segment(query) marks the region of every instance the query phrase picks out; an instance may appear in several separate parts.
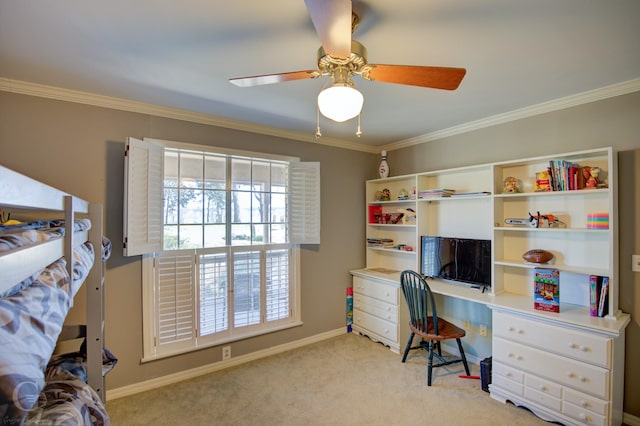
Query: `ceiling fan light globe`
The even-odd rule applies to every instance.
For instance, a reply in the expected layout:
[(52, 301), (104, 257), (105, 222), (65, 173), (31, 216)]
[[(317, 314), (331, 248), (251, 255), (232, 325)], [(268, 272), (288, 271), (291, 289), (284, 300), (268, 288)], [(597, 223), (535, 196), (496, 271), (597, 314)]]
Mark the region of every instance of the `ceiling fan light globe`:
[(350, 86), (342, 86), (334, 85), (320, 92), (318, 96), (318, 107), (323, 116), (337, 122), (343, 122), (351, 119), (359, 115), (362, 109), (364, 99), (362, 94), (356, 89)]

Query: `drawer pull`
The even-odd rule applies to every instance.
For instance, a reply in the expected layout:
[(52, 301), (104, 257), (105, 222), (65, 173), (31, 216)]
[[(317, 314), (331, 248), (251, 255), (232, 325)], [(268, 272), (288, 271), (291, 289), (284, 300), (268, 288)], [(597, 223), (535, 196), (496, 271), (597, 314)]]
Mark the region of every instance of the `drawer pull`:
[(583, 376), (580, 376), (579, 379), (581, 382), (586, 383), (588, 380), (588, 378)]
[(511, 332), (514, 332), (515, 330), (516, 329), (512, 326), (510, 326), (508, 330)]
[(507, 377), (511, 377), (514, 375), (510, 372), (507, 372), (506, 375)]
[(591, 422), (591, 421), (590, 417), (585, 414), (586, 413), (581, 413), (579, 417), (580, 417), (580, 419), (586, 422)]
[(589, 408), (590, 406), (590, 405), (587, 401), (583, 400), (580, 403), (580, 405), (584, 408)]
[(514, 357), (514, 354), (510, 352), (508, 352), (507, 355), (507, 357), (512, 358)]
[(540, 385), (539, 388), (540, 391), (545, 392), (547, 391), (547, 389), (544, 385)]
[(572, 349), (577, 349), (583, 352), (588, 352), (589, 350), (589, 348), (585, 346), (573, 343), (572, 343), (568, 346)]
[(567, 374), (568, 378), (574, 378), (575, 376), (575, 374), (571, 372), (570, 372)]

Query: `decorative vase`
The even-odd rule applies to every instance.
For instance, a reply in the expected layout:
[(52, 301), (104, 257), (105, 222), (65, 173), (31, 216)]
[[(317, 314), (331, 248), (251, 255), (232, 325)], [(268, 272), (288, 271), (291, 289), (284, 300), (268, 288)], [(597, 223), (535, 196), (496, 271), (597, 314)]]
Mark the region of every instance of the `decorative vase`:
[(389, 175), (389, 166), (387, 160), (386, 151), (382, 151), (381, 154), (381, 161), (379, 167), (379, 174), (380, 178), (387, 178)]

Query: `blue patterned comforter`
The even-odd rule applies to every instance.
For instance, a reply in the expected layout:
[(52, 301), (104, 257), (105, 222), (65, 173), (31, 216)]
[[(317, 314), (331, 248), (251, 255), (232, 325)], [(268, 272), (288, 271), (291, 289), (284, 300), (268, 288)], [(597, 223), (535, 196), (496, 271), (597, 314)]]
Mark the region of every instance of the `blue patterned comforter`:
[[(73, 297), (81, 286), (93, 264), (94, 254), (92, 245), (87, 242), (75, 249), (73, 263), (73, 281), (66, 272), (66, 260), (61, 258), (13, 288), (11, 292), (0, 297), (0, 424), (23, 424), (32, 408), (39, 419), (35, 424), (84, 424), (44, 420), (47, 412), (43, 408), (41, 392), (58, 395), (67, 391), (55, 390), (61, 374), (68, 380), (66, 373), (54, 374), (49, 378), (54, 380), (45, 386), (45, 370), (52, 355), (65, 318), (73, 303)], [(29, 230), (0, 235), (0, 251), (37, 243), (52, 238), (59, 238), (63, 233), (62, 228), (54, 229), (49, 228), (44, 232)], [(97, 395), (92, 395), (92, 389), (80, 378), (65, 382), (63, 388), (73, 395), (87, 397), (87, 406), (98, 424), (109, 424), (108, 417)], [(57, 403), (56, 412), (64, 404)], [(55, 418), (62, 419), (58, 412)], [(89, 388), (80, 391), (80, 387)]]

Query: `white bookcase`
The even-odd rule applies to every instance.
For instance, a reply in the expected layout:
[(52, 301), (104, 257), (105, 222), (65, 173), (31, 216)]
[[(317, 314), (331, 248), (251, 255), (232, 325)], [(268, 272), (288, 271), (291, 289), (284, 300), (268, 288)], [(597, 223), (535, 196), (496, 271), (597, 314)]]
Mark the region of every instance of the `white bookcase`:
[[(403, 349), (408, 336), (407, 317), (402, 294), (399, 288), (399, 272), (405, 269), (420, 270), (420, 237), (424, 235), (484, 239), (492, 241), (492, 279), (489, 291), (484, 292), (442, 280), (430, 279), (429, 284), (435, 293), (485, 304), (493, 312), (492, 341), (496, 382), (491, 387), (492, 398), (526, 406), (541, 417), (567, 424), (620, 424), (622, 412), (624, 353), (624, 331), (630, 317), (619, 310), (616, 156), (611, 147), (465, 167), (366, 181), (366, 237), (394, 239), (392, 244), (410, 246), (412, 251), (390, 248), (366, 247), (366, 268), (354, 270), (354, 330), (384, 343), (397, 352)], [(601, 169), (600, 178), (604, 185), (594, 189), (540, 192), (534, 190), (536, 173), (546, 170), (552, 160), (562, 160)], [(533, 275), (537, 265), (525, 262), (521, 256), (530, 249), (543, 249), (553, 253), (555, 259), (547, 266), (560, 270), (560, 313), (546, 312), (534, 309)], [(608, 314), (603, 318), (590, 316), (589, 278), (592, 274), (609, 278)], [(508, 218), (527, 218), (538, 213), (553, 216), (562, 222), (561, 226), (533, 228), (527, 225), (510, 225), (504, 222)], [(370, 211), (380, 208), (383, 216), (410, 208), (416, 212), (415, 223), (376, 223)], [(590, 229), (587, 222), (588, 214), (608, 212), (609, 224), (608, 229)], [(422, 191), (452, 188), (457, 196), (419, 198)], [(503, 193), (506, 178), (516, 178), (520, 192)], [(376, 195), (386, 189), (390, 193), (390, 201), (378, 201)], [(402, 190), (410, 194), (410, 200), (397, 200)], [(547, 338), (539, 333), (539, 329), (553, 331)], [(547, 368), (549, 361), (559, 365), (555, 370)]]

